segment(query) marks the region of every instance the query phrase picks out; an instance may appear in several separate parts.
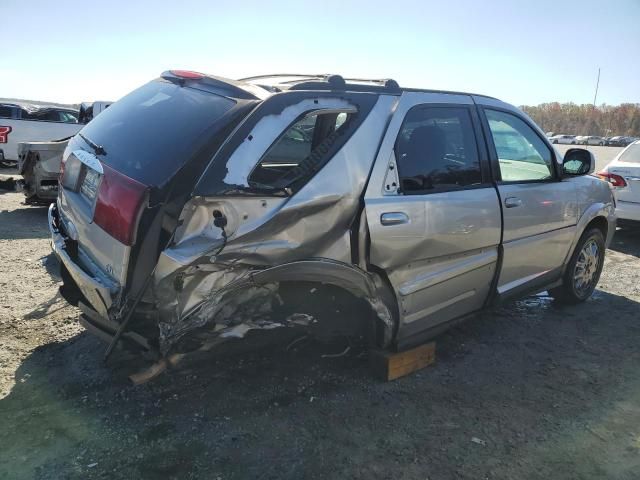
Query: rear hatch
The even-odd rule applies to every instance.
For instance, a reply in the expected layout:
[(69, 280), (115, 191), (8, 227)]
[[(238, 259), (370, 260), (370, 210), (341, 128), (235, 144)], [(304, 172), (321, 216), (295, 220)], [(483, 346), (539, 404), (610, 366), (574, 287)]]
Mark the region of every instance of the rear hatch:
[(71, 140), (64, 154), (60, 180), (61, 185), (58, 203), (60, 217), (65, 230), (77, 248), (76, 261), (86, 272), (101, 276), (106, 274), (120, 286), (126, 285), (128, 268), (134, 254), (136, 243), (144, 232), (140, 232), (141, 219), (153, 202), (162, 203), (165, 199), (159, 193), (166, 192), (167, 186), (180, 170), (218, 134), (227, 130), (230, 119), (237, 117), (238, 104), (248, 102), (227, 96), (218, 88), (202, 82), (201, 76), (181, 77), (169, 72), (167, 76), (148, 83), (116, 102), (94, 119)]
[(623, 150), (615, 162), (608, 168), (609, 172), (619, 176), (623, 178), (626, 185), (616, 189), (616, 199), (625, 202), (629, 202), (640, 203), (640, 143), (634, 143)]

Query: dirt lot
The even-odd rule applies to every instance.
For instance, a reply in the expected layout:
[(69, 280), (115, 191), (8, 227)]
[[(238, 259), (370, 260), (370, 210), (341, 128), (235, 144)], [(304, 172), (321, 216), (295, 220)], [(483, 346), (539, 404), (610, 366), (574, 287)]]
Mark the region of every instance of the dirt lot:
[(76, 321), (78, 313), (57, 296), (57, 284), (48, 271), (55, 272), (55, 262), (49, 254), (45, 208), (23, 207), (18, 193), (0, 194), (0, 479), (176, 478), (239, 479), (361, 478), (428, 479), (640, 479), (640, 232), (619, 231), (609, 252), (599, 289), (587, 303), (571, 308), (555, 306), (547, 296), (532, 297), (484, 314), (438, 338), (437, 365), (390, 384), (372, 379), (363, 350), (356, 348), (341, 358), (322, 358), (322, 354), (343, 351), (344, 344), (303, 341), (288, 349), (292, 337), (275, 331), (256, 336), (238, 346), (247, 352), (220, 352), (166, 373), (153, 382), (136, 388), (128, 384), (127, 375), (145, 364), (120, 350), (106, 366), (101, 360), (105, 345), (81, 330)]

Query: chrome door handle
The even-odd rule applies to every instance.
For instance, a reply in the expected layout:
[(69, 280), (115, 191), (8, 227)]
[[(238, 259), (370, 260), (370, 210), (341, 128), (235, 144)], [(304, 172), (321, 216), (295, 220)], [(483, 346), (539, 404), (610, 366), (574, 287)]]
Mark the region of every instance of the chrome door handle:
[(380, 220), (381, 224), (385, 226), (389, 226), (401, 224), (405, 224), (409, 222), (409, 218), (408, 215), (402, 212), (389, 212), (381, 214)]
[(506, 208), (511, 208), (518, 207), (522, 205), (522, 201), (520, 198), (516, 197), (506, 197), (504, 203)]

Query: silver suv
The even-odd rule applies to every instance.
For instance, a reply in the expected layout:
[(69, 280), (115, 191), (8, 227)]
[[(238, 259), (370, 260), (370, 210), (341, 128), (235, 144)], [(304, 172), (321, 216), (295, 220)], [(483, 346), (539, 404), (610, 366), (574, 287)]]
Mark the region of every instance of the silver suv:
[[(48, 212), (53, 248), (62, 263), (63, 297), (82, 308), (82, 324), (111, 343), (108, 353), (121, 337), (164, 355), (243, 336), (247, 331), (285, 326), (337, 330), (357, 324), (378, 347), (402, 349), (426, 340), (458, 320), (502, 300), (545, 290), (564, 302), (581, 302), (590, 296), (599, 278), (606, 248), (615, 230), (614, 204), (609, 184), (591, 175), (595, 162), (588, 150), (570, 149), (562, 159), (541, 130), (517, 108), (490, 97), (462, 93), (400, 88), (394, 80), (353, 80), (334, 75), (275, 75), (235, 81), (187, 71), (169, 71), (121, 99), (80, 131), (69, 143), (64, 155), (58, 200)], [(334, 315), (336, 301), (351, 308), (349, 315)]]

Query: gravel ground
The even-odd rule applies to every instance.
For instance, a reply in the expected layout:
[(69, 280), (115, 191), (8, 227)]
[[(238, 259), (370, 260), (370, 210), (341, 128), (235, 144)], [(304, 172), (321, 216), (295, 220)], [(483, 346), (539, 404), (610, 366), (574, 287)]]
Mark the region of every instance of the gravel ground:
[(341, 358), (322, 358), (322, 354), (342, 351), (345, 345), (304, 341), (287, 350), (292, 337), (275, 331), (254, 336), (232, 348), (187, 363), (138, 388), (129, 384), (126, 376), (146, 364), (120, 349), (106, 366), (101, 360), (105, 345), (77, 326), (78, 311), (57, 297), (56, 266), (49, 249), (45, 208), (21, 206), (22, 197), (14, 192), (0, 194), (0, 479), (178, 478), (237, 479), (363, 478), (426, 479), (640, 479), (640, 232), (619, 230), (609, 252), (598, 291), (583, 305), (559, 308), (546, 296), (531, 297), (486, 313), (437, 338), (437, 365), (387, 384), (371, 378), (364, 352), (356, 348)]

